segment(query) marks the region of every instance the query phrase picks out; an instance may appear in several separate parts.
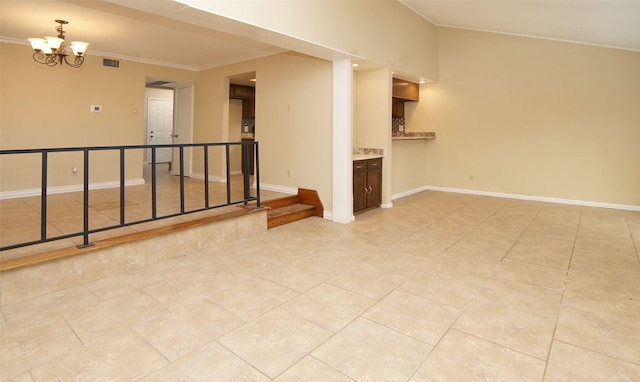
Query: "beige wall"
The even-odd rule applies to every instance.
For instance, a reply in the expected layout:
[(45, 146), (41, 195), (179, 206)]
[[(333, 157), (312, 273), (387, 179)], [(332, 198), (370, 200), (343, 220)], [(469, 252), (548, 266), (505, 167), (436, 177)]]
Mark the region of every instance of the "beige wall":
[(256, 67), (256, 140), (260, 142), (260, 159), (261, 179), (263, 183), (294, 188), (300, 187), (317, 190), (326, 211), (332, 211), (332, 69), (332, 63), (302, 55), (291, 53), (269, 57), (259, 60)]
[(413, 118), (414, 122), (437, 132), (437, 140), (430, 143), (427, 152), (427, 185), (435, 186), (640, 206), (640, 53), (552, 41), (448, 28), (439, 28), (440, 79), (438, 83), (428, 85)]
[[(102, 57), (88, 55), (84, 67), (75, 70), (67, 67), (48, 67), (33, 62), (31, 48), (25, 45), (1, 43), (0, 48), (0, 111), (0, 148), (6, 149), (144, 144), (145, 76), (152, 76), (194, 82), (198, 73), (124, 61), (119, 68), (102, 67)], [(3, 158), (0, 167), (2, 192), (36, 188), (40, 187), (40, 175), (39, 158), (30, 155), (29, 159)], [(82, 174), (72, 175), (72, 166), (82, 167), (80, 154), (53, 154), (49, 165), (50, 177), (49, 186), (66, 186), (82, 183)], [(110, 165), (118, 156), (114, 153), (101, 153), (91, 159), (90, 183), (118, 181), (118, 171)], [(126, 170), (128, 180), (142, 178), (142, 152), (131, 153)], [(102, 105), (102, 113), (90, 113), (90, 105)]]
[[(436, 81), (438, 75), (437, 60), (436, 29), (434, 25), (414, 13), (396, 0), (358, 1), (248, 1), (204, 1), (193, 0), (186, 1), (212, 13), (250, 24), (322, 46), (355, 55), (375, 63)], [(301, 17), (301, 15), (313, 15), (310, 17)]]
[[(237, 74), (256, 71), (256, 81), (255, 138), (260, 144), (260, 172), (262, 184), (287, 189), (307, 188), (317, 190), (326, 210), (331, 211), (332, 201), (332, 63), (296, 53), (287, 53), (212, 69), (201, 72), (200, 81), (196, 89), (194, 136), (195, 142), (217, 142), (228, 140), (228, 130), (220, 129), (228, 120), (228, 91), (229, 77)], [(224, 159), (221, 152), (210, 157), (210, 174), (214, 177), (222, 176), (224, 169)], [(202, 153), (194, 150), (194, 173), (203, 173)]]

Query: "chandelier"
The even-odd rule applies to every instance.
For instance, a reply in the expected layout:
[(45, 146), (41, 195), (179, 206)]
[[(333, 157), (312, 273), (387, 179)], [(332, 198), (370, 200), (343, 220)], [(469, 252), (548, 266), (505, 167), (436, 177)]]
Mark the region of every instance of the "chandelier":
[(27, 38), (35, 52), (32, 57), (37, 63), (44, 64), (51, 67), (64, 63), (73, 68), (79, 68), (84, 62), (84, 55), (89, 43), (80, 41), (72, 41), (69, 46), (73, 52), (73, 61), (70, 61), (69, 54), (66, 49), (65, 34), (66, 33), (63, 29), (63, 25), (68, 24), (68, 21), (62, 20), (54, 20), (60, 25), (55, 28), (58, 33), (58, 37), (48, 36), (44, 38)]

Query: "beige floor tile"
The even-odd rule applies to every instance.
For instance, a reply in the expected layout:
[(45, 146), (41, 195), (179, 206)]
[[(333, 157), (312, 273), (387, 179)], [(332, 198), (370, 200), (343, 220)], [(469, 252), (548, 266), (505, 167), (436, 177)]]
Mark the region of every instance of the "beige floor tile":
[(200, 301), (204, 298), (209, 298), (236, 284), (236, 281), (227, 279), (222, 280), (209, 274), (205, 271), (199, 272), (192, 272), (186, 275), (157, 282), (156, 283), (142, 288), (142, 290), (164, 306), (171, 310), (186, 306)]
[(625, 238), (620, 238), (603, 235), (594, 235), (589, 233), (583, 234), (579, 233), (576, 239), (575, 246), (577, 248), (587, 249), (604, 252), (617, 252), (631, 256), (636, 254), (634, 243), (628, 230)]
[(7, 329), (0, 331), (0, 342), (1, 346), (0, 357), (0, 367), (2, 379), (16, 378), (32, 368), (48, 362), (77, 349), (81, 349), (83, 345), (66, 322), (61, 317), (51, 317), (48, 321), (36, 323), (32, 325), (24, 324), (21, 328), (11, 330)]
[(211, 300), (246, 321), (251, 320), (267, 312), (300, 294), (293, 290), (271, 281), (258, 277), (254, 277), (245, 280), (239, 284), (233, 286), (211, 296)]
[(383, 270), (369, 264), (361, 264), (359, 267), (348, 270), (328, 280), (327, 283), (335, 286), (340, 287), (370, 298), (377, 300), (381, 298), (396, 288), (408, 278), (403, 275)]
[(629, 271), (640, 272), (640, 262), (635, 252), (619, 252), (612, 249), (604, 251), (600, 250), (592, 250), (581, 248), (575, 248), (572, 257), (571, 263), (596, 267), (600, 267), (605, 264), (611, 267), (620, 268)]
[(631, 295), (627, 293), (600, 287), (591, 282), (574, 280), (568, 283), (563, 298), (562, 306), (587, 311), (598, 316), (629, 322), (635, 321), (640, 315), (640, 297)]
[(69, 353), (46, 364), (33, 369), (32, 373), (36, 381), (66, 380), (89, 381), (135, 380), (144, 376), (151, 372), (156, 370), (167, 364), (167, 360), (158, 353), (139, 336), (131, 331), (119, 336), (114, 336), (105, 341)]
[(482, 301), (473, 301), (453, 326), (457, 330), (467, 333), (513, 350), (533, 356), (542, 360), (546, 360), (554, 332), (556, 321), (555, 317), (545, 317), (522, 311), (503, 305)]
[(336, 370), (308, 355), (278, 377), (272, 381), (277, 382), (348, 382), (355, 381)]
[(368, 310), (361, 316), (432, 345), (436, 344), (453, 323), (460, 313), (460, 309), (444, 305), (401, 291), (394, 291)]
[(212, 341), (244, 323), (243, 321), (231, 313), (207, 300), (201, 301), (158, 316), (133, 328), (157, 350), (169, 360), (173, 361)]
[(429, 274), (425, 272), (419, 272), (401, 286), (400, 290), (449, 306), (461, 308), (467, 305), (470, 300), (476, 295), (486, 280), (486, 277), (475, 274), (462, 275), (458, 273), (443, 272), (438, 274)]
[(268, 382), (270, 379), (216, 342), (213, 342), (183, 357), (140, 380), (146, 382), (156, 381), (161, 382), (167, 382), (218, 381)]
[(374, 300), (363, 296), (335, 286), (325, 283), (301, 295), (282, 305), (282, 309), (299, 316), (320, 326), (333, 332), (340, 330), (376, 302)]
[(559, 309), (562, 297), (562, 290), (550, 289), (526, 283), (491, 277), (478, 294), (478, 300), (482, 300), (510, 306), (510, 307), (535, 314), (548, 317), (556, 317)]
[(638, 272), (636, 267), (628, 267), (609, 264), (604, 264), (601, 266), (591, 266), (573, 262), (569, 270), (568, 279), (571, 282), (590, 283), (594, 288), (598, 288), (612, 292), (627, 294), (633, 296), (640, 296), (640, 283), (637, 282), (638, 278)]
[(217, 341), (270, 377), (274, 378), (306, 355), (311, 350), (330, 337), (332, 333), (312, 323), (280, 309), (276, 309), (244, 325), (219, 339)]
[(374, 226), (375, 228), (360, 234), (354, 237), (353, 240), (357, 243), (367, 246), (379, 247), (388, 245), (405, 238), (409, 236), (412, 232), (402, 229), (390, 228), (384, 225)]
[(411, 276), (426, 266), (430, 262), (426, 259), (418, 256), (413, 256), (408, 254), (385, 250), (379, 250), (370, 253), (360, 265), (365, 267), (368, 266), (374, 267), (378, 269), (407, 277)]
[(566, 270), (569, 266), (573, 248), (573, 240), (564, 240), (544, 238), (544, 237), (532, 239), (524, 235), (511, 249), (507, 254), (506, 258), (534, 264), (552, 267)]
[(413, 233), (405, 238), (399, 240), (389, 246), (390, 249), (397, 252), (425, 258), (434, 258), (439, 256), (454, 244), (459, 238), (450, 238), (442, 237), (435, 233), (424, 230)]
[(438, 381), (459, 382), (472, 381), (541, 381), (544, 372), (545, 362), (532, 357), (455, 330), (450, 330), (432, 352), (417, 373)]
[(281, 243), (275, 242), (264, 246), (260, 250), (248, 255), (251, 259), (276, 265), (282, 265), (304, 257), (315, 251), (317, 249), (305, 248), (305, 247), (288, 243)]
[(566, 271), (555, 268), (528, 263), (509, 259), (505, 259), (495, 268), (493, 274), (495, 277), (518, 282), (526, 283), (550, 289), (560, 290), (564, 288), (567, 277)]
[(51, 318), (75, 312), (79, 312), (92, 305), (99, 303), (100, 299), (85, 286), (82, 285), (20, 303), (3, 307), (3, 314), (7, 323), (13, 327), (19, 327), (31, 325), (35, 322), (50, 320)]
[(506, 245), (501, 243), (492, 243), (482, 240), (482, 241), (466, 237), (449, 248), (444, 254), (446, 256), (477, 261), (481, 261), (497, 263), (501, 261), (507, 252), (511, 248), (510, 244)]
[(578, 227), (577, 223), (572, 222), (568, 223), (562, 220), (558, 221), (559, 220), (550, 221), (547, 219), (535, 219), (526, 229), (522, 235), (522, 239), (528, 241), (539, 241), (544, 242), (548, 240), (557, 241), (569, 241), (573, 243), (576, 237)]
[(311, 353), (311, 355), (348, 376), (359, 381), (379, 381), (408, 380), (414, 373), (432, 349), (430, 345), (399, 333), (393, 330), (363, 318), (359, 318), (353, 322)]
[(435, 276), (443, 274), (457, 275), (462, 277), (470, 275), (482, 278), (488, 278), (493, 272), (497, 265), (493, 262), (470, 260), (462, 258), (458, 258), (451, 256), (442, 256), (432, 260), (416, 275), (431, 275)]
[(560, 312), (556, 332), (554, 339), (563, 342), (628, 362), (640, 365), (640, 331), (638, 327), (637, 320), (630, 322), (606, 315), (581, 310), (567, 307), (563, 307)]
[(547, 369), (544, 380), (550, 382), (580, 381), (585, 382), (616, 381), (628, 381), (628, 382), (640, 380), (640, 366), (629, 363), (600, 354), (596, 353), (558, 341), (554, 341), (551, 352)]
[(357, 266), (368, 258), (367, 251), (359, 245), (357, 246), (350, 246), (348, 242), (346, 245), (336, 245), (321, 249), (303, 258), (304, 260), (324, 267), (336, 271), (343, 271)]
[(75, 333), (82, 341), (86, 345), (93, 344), (109, 336), (111, 332), (116, 331), (128, 330), (132, 327), (166, 312), (168, 310), (161, 305), (150, 296), (140, 291), (135, 291), (98, 304), (90, 306), (79, 312), (72, 312), (64, 314), (64, 318), (69, 324)]
[(320, 284), (338, 273), (338, 272), (304, 260), (296, 260), (277, 269), (263, 273), (262, 277), (278, 283), (299, 292), (304, 292)]
[(107, 300), (143, 287), (170, 279), (183, 277), (192, 273), (196, 270), (209, 265), (213, 264), (213, 260), (207, 256), (197, 255), (172, 259), (149, 265), (143, 268), (117, 274), (113, 276), (88, 283), (87, 287), (103, 300)]

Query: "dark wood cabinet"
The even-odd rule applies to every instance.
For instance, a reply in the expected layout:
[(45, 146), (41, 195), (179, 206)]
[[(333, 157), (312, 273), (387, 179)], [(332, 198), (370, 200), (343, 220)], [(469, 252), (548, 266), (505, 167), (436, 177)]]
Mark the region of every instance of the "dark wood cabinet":
[(401, 99), (397, 98), (392, 98), (392, 118), (404, 118), (404, 103), (405, 101)]
[(393, 77), (393, 82), (392, 97), (400, 99), (407, 101), (419, 101), (419, 84), (394, 78)]
[(357, 213), (381, 206), (382, 172), (382, 158), (374, 158), (376, 159), (358, 160), (353, 162), (353, 212)]
[(250, 86), (231, 84), (229, 92), (229, 98), (234, 99), (238, 99), (242, 100), (242, 118), (255, 118), (255, 88)]

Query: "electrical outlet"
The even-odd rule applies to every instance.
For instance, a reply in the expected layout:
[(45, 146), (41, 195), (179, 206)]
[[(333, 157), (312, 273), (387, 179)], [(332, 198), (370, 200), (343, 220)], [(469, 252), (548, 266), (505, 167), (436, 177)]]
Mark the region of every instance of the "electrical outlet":
[(288, 177), (292, 177), (292, 172), (289, 168), (287, 172)]

